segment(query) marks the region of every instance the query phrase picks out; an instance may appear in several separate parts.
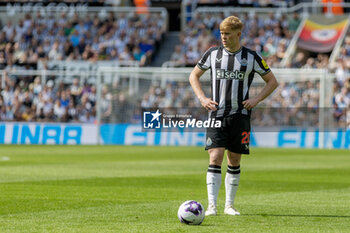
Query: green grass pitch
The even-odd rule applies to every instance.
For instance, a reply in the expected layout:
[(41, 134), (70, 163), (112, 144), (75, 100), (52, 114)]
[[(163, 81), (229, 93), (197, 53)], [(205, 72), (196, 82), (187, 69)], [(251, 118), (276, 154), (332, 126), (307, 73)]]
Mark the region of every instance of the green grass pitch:
[[(206, 152), (201, 147), (146, 147), (114, 146), (7, 146), (1, 145), (0, 150), (0, 232), (130, 232), (242, 232), (246, 233), (259, 232), (350, 232), (350, 150), (252, 149), (251, 155), (243, 157), (241, 180), (235, 204), (242, 216), (227, 216), (223, 214), (224, 196), (224, 184), (221, 188), (218, 203), (219, 216), (206, 217), (201, 226), (189, 226), (180, 223), (177, 218), (177, 210), (182, 202), (193, 199), (199, 201), (206, 207), (207, 199), (205, 179), (208, 160)], [(226, 162), (223, 166), (223, 180), (226, 168)]]

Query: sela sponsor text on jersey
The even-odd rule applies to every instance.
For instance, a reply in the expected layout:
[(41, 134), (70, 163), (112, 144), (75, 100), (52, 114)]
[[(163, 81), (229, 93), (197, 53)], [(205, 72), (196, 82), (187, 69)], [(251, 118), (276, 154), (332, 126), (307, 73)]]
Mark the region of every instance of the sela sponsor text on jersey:
[(230, 71), (223, 69), (217, 69), (216, 72), (216, 78), (218, 79), (235, 80), (243, 80), (244, 78), (244, 72), (241, 72), (237, 70), (231, 71)]

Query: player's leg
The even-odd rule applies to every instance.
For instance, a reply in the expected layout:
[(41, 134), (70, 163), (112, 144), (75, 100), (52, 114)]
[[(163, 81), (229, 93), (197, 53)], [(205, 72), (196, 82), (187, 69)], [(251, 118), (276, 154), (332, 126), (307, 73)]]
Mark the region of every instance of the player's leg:
[(211, 215), (216, 215), (217, 213), (216, 202), (217, 204), (217, 199), (221, 184), (221, 165), (223, 160), (225, 149), (226, 148), (213, 148), (208, 150), (209, 156), (209, 166), (207, 172), (207, 176), (206, 181), (207, 181), (208, 203), (208, 208), (206, 212), (206, 216)]
[(239, 215), (240, 213), (236, 210), (234, 208), (234, 203), (235, 197), (237, 192), (240, 179), (240, 168), (241, 154), (235, 153), (228, 150), (227, 151), (227, 160), (228, 166), (225, 179), (226, 203), (225, 201), (225, 214), (234, 215)]
[(228, 167), (225, 179), (226, 200), (225, 205), (225, 213), (232, 215), (239, 215), (240, 213), (234, 209), (234, 202), (238, 188), (239, 183), (240, 179), (240, 168), (241, 154), (249, 154), (249, 147), (250, 125), (250, 119), (248, 116), (244, 116), (240, 114), (238, 114), (228, 118), (228, 123), (230, 130), (230, 136), (229, 142), (227, 148), (227, 153)]

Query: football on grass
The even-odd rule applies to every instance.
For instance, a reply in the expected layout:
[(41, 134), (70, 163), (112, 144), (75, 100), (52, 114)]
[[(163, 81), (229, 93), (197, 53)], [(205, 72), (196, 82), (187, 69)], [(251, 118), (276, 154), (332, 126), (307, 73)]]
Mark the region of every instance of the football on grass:
[(181, 223), (183, 223), (191, 225), (200, 225), (203, 221), (205, 216), (205, 212), (203, 207), (201, 203), (193, 200), (188, 200), (181, 204), (181, 205), (178, 210), (178, 217)]

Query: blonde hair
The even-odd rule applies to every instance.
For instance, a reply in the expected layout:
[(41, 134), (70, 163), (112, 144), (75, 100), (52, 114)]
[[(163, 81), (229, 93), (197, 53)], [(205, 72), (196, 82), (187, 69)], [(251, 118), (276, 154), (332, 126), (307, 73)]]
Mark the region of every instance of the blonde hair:
[(235, 16), (230, 16), (226, 18), (220, 23), (220, 30), (226, 29), (228, 28), (232, 30), (242, 30), (243, 26), (243, 24), (239, 18)]

